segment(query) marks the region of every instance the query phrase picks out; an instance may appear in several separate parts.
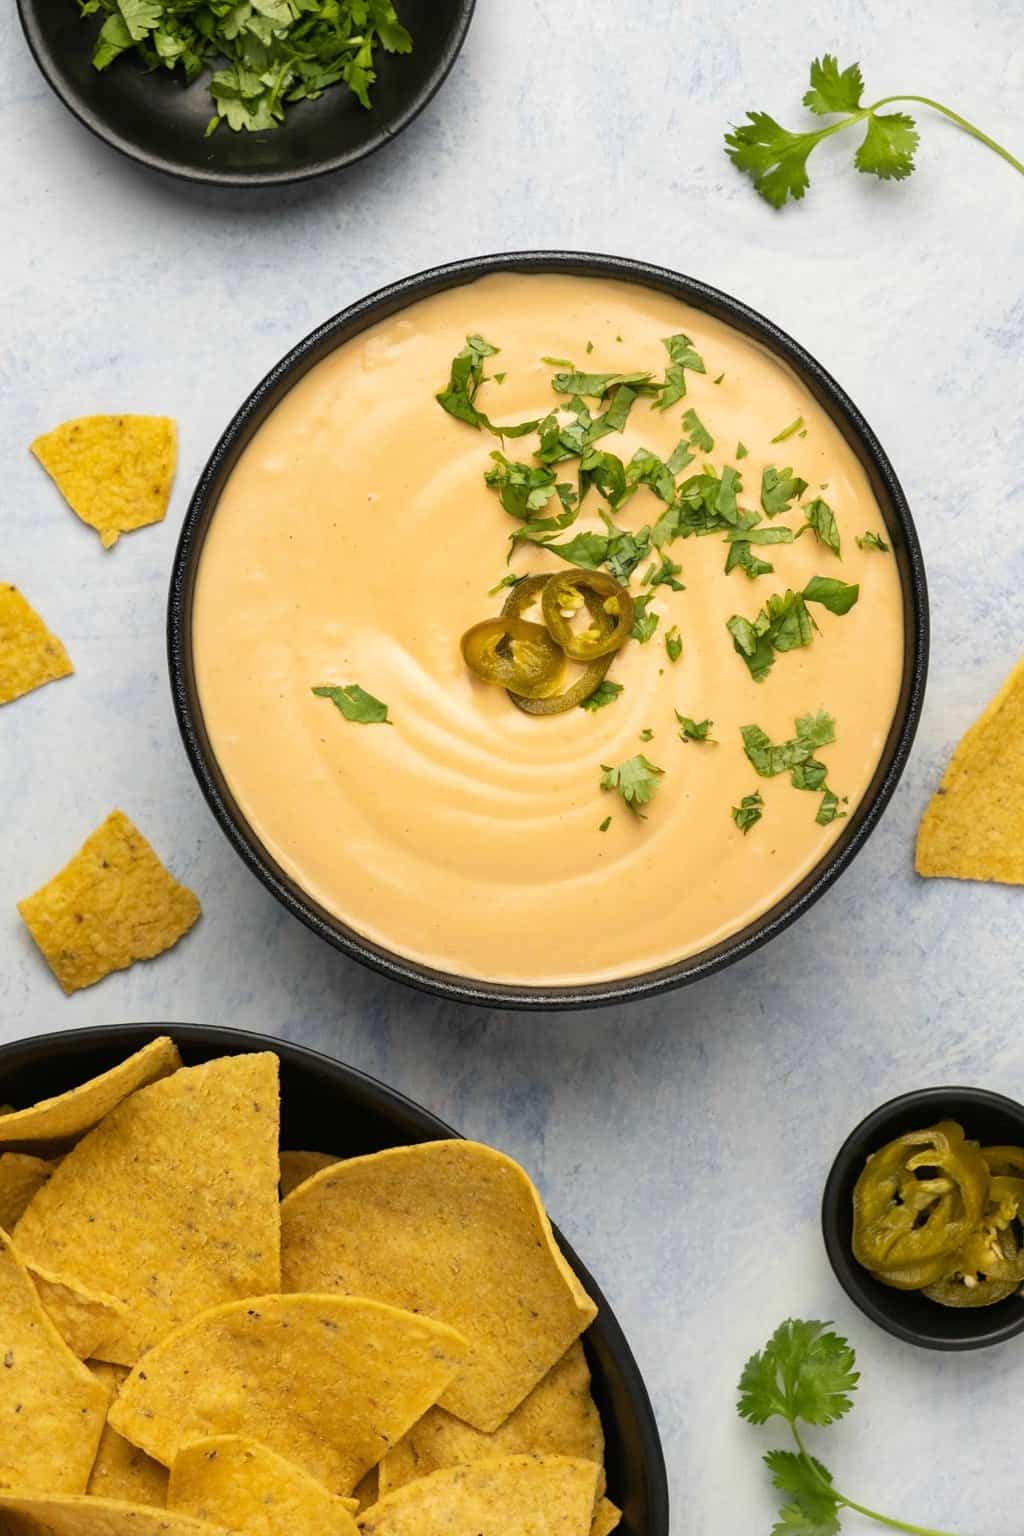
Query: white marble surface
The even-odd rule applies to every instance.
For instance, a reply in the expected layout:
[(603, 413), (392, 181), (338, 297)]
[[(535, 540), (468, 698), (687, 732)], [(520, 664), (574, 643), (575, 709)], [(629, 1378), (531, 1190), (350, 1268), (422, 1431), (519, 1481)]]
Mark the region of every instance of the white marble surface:
[[(773, 7), (740, 1), (483, 0), (450, 85), (399, 142), (346, 177), (260, 196), (199, 191), (148, 175), (93, 141), (47, 92), (6, 6), (0, 24), (0, 138), (5, 196), (0, 424), (3, 435), (2, 577), (22, 585), (71, 648), (78, 676), (20, 701), (0, 716), (0, 1039), (120, 1020), (215, 1020), (311, 1043), (389, 1080), (466, 1130), (523, 1158), (609, 1293), (647, 1375), (665, 1440), (678, 1532), (767, 1534), (771, 1506), (756, 1452), (771, 1440), (734, 1419), (733, 1386), (743, 1360), (787, 1313), (836, 1318), (856, 1341), (866, 1376), (856, 1416), (822, 1444), (841, 1486), (907, 1518), (976, 1536), (1020, 1526), (1020, 1417), (1024, 1340), (995, 1353), (944, 1359), (890, 1342), (846, 1303), (827, 1267), (816, 1225), (821, 1182), (838, 1140), (881, 1098), (923, 1083), (968, 1081), (1024, 1097), (1020, 891), (915, 881), (910, 861), (915, 823), (955, 740), (1022, 651), (1024, 185), (1006, 165), (938, 120), (925, 120), (919, 171), (907, 185), (881, 185), (851, 172), (844, 143), (819, 151), (809, 200), (774, 216), (722, 156), (721, 130), (750, 106), (795, 120), (809, 57), (829, 47), (862, 61), (871, 94), (910, 90), (944, 98), (1018, 151), (1024, 143), (1024, 58), (1016, 0), (795, 0)], [(838, 887), (769, 949), (707, 983), (642, 1007), (572, 1016), (512, 1017), (449, 1006), (386, 983), (333, 953), (282, 912), (230, 852), (207, 812), (180, 749), (165, 678), (163, 627), (167, 571), (190, 485), (236, 403), (285, 348), (328, 314), (381, 283), (440, 260), (490, 250), (556, 245), (634, 254), (685, 270), (738, 294), (788, 328), (840, 378), (885, 442), (916, 511), (935, 604), (933, 670), (925, 717), (909, 770), (880, 830)], [(175, 952), (66, 1000), (20, 926), (13, 904), (54, 872), (115, 803), (129, 812), (204, 902), (203, 922)], [(182, 460), (170, 517), (107, 554), (65, 510), (25, 450), (30, 437), (67, 416), (102, 409), (168, 411), (181, 421)]]

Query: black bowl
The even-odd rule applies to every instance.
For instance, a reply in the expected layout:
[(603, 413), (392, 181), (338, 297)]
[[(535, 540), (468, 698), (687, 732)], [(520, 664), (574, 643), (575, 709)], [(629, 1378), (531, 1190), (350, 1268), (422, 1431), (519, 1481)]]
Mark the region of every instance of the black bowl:
[[(343, 952), (391, 977), (456, 1000), (512, 1008), (586, 1007), (646, 997), (703, 977), (752, 952), (807, 910), (847, 867), (878, 822), (902, 774), (919, 721), (927, 669), (928, 633), (927, 587), (919, 543), (907, 502), (890, 462), (868, 424), (831, 376), (800, 346), (768, 320), (735, 299), (692, 278), (626, 258), (559, 252), (490, 255), (445, 265), (397, 282), (349, 306), (302, 340), (249, 395), (219, 441), (192, 497), (173, 564), (168, 620), (169, 666), (176, 713), (189, 760), (218, 822), (247, 865), (294, 915)], [(773, 908), (742, 930), (701, 953), (640, 976), (584, 985), (536, 986), (484, 982), (433, 969), (400, 956), (358, 934), (309, 897), (272, 858), (247, 823), (218, 766), (204, 724), (196, 687), (191, 632), (195, 579), (203, 544), (226, 482), (248, 442), (292, 386), (327, 355), (360, 332), (425, 297), (496, 272), (565, 273), (609, 278), (652, 288), (700, 308), (762, 344), (786, 362), (829, 413), (863, 464), (883, 513), (900, 574), (904, 608), (904, 665), (899, 699), (881, 759), (866, 794), (818, 865)]]
[[(188, 1066), (221, 1056), (271, 1049), (280, 1059), (282, 1099), (281, 1147), (356, 1156), (395, 1146), (456, 1137), (458, 1133), (423, 1108), (388, 1087), (346, 1065), (308, 1049), (260, 1035), (229, 1029), (177, 1023), (162, 1025), (129, 1025), (77, 1030), (55, 1035), (41, 1036), (0, 1047), (0, 1102), (27, 1104), (65, 1090), (109, 1068), (157, 1036), (171, 1034)], [(625, 1536), (669, 1536), (668, 1491), (660, 1439), (644, 1383), (619, 1324), (597, 1284), (555, 1228), (567, 1260), (598, 1307), (598, 1315), (583, 1339), (605, 1435), (608, 1494), (623, 1511), (622, 1531)]]
[(872, 1320), (895, 1337), (923, 1347), (947, 1351), (972, 1349), (1000, 1343), (1024, 1332), (1024, 1295), (1020, 1293), (984, 1309), (945, 1308), (916, 1292), (902, 1292), (883, 1285), (858, 1263), (852, 1254), (853, 1190), (868, 1156), (897, 1137), (950, 1118), (962, 1125), (968, 1137), (987, 1145), (1024, 1145), (1024, 1105), (997, 1093), (970, 1087), (938, 1087), (909, 1092), (882, 1105), (857, 1126), (839, 1150), (826, 1183), (821, 1209), (825, 1247), (837, 1278), (849, 1297)]
[(298, 103), (287, 111), (285, 122), (267, 133), (232, 132), (224, 124), (208, 139), (203, 134), (214, 109), (204, 76), (187, 88), (167, 69), (147, 74), (132, 55), (119, 58), (103, 73), (92, 68), (91, 57), (101, 17), (81, 21), (75, 0), (17, 0), (21, 23), (32, 54), (50, 86), (78, 120), (108, 144), (144, 165), (188, 180), (225, 185), (271, 185), (306, 180), (350, 165), (391, 140), (416, 117), (441, 86), (463, 45), (476, 0), (400, 0), (399, 11), (415, 42), (410, 55), (388, 55), (378, 49), (372, 111), (366, 111), (344, 85), (330, 88), (318, 101)]

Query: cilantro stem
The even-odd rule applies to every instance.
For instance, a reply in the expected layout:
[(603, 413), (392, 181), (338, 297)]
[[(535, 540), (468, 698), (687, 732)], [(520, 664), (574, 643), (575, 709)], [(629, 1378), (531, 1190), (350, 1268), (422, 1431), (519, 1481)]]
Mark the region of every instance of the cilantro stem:
[(839, 1504), (891, 1529), (905, 1533), (909, 1536), (955, 1536), (955, 1533), (941, 1531), (934, 1528), (908, 1523), (882, 1514), (847, 1497), (822, 1475), (806, 1448), (795, 1422), (789, 1419), (791, 1431), (802, 1458), (808, 1469), (825, 1492)]
[(1021, 174), (1024, 175), (1024, 164), (994, 140), (960, 115), (933, 99), (918, 95), (893, 95), (881, 99), (870, 108), (859, 114), (860, 118), (877, 112), (879, 108), (898, 102), (913, 102), (927, 106), (945, 116), (968, 134), (986, 145)]

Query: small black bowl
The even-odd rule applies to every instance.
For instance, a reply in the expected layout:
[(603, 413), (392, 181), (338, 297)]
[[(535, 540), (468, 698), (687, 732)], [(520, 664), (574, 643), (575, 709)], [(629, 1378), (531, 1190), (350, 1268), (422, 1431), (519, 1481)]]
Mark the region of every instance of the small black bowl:
[[(0, 1047), (0, 1102), (26, 1104), (64, 1091), (108, 1069), (158, 1036), (169, 1033), (176, 1042), (186, 1065), (195, 1065), (219, 1056), (271, 1050), (279, 1057), (281, 1076), (281, 1145), (286, 1148), (323, 1151), (347, 1158), (396, 1146), (454, 1137), (459, 1133), (417, 1104), (365, 1074), (312, 1050), (264, 1036), (232, 1029), (173, 1023), (89, 1028), (33, 1038)], [(658, 1431), (644, 1382), (621, 1329), (599, 1287), (555, 1228), (557, 1238), (570, 1266), (598, 1307), (598, 1315), (584, 1337), (594, 1396), (605, 1432), (608, 1495), (623, 1511), (622, 1536), (669, 1536), (669, 1508), (666, 1472)]]
[(898, 1291), (882, 1284), (854, 1258), (852, 1250), (853, 1189), (869, 1155), (900, 1135), (927, 1128), (946, 1118), (960, 1123), (968, 1137), (987, 1145), (1024, 1145), (1024, 1105), (992, 1091), (969, 1087), (935, 1087), (905, 1094), (882, 1105), (858, 1125), (840, 1148), (826, 1183), (822, 1207), (822, 1222), (825, 1245), (834, 1271), (845, 1292), (866, 1315), (895, 1337), (922, 1347), (946, 1351), (966, 1350), (997, 1344), (1024, 1332), (1024, 1296), (1021, 1292), (987, 1308), (965, 1309), (943, 1307), (917, 1292)]
[(317, 101), (298, 103), (288, 109), (284, 123), (266, 133), (233, 132), (223, 125), (207, 139), (203, 132), (214, 110), (204, 75), (188, 88), (167, 69), (147, 74), (133, 55), (119, 58), (106, 71), (95, 71), (90, 60), (102, 17), (81, 20), (74, 0), (17, 0), (20, 19), (30, 50), (49, 85), (78, 120), (109, 145), (144, 165), (187, 180), (223, 185), (262, 186), (302, 181), (343, 168), (390, 141), (415, 118), (442, 85), (464, 43), (476, 0), (399, 0), (400, 17), (413, 36), (414, 50), (409, 55), (389, 55), (378, 49), (372, 111), (366, 111), (344, 84), (331, 88)]

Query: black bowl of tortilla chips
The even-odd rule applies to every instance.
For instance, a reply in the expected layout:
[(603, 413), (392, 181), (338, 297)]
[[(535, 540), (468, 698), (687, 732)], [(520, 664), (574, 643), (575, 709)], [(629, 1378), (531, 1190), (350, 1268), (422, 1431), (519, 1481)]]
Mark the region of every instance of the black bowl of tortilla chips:
[[(39, 1103), (88, 1083), (104, 1119), (101, 1130), (124, 1108), (123, 1096), (150, 1085), (161, 1091), (176, 1079), (177, 1049), (186, 1068), (245, 1057), (280, 1076), (280, 1148), (307, 1156), (281, 1160), (282, 1188), (294, 1206), (296, 1193), (330, 1179), (326, 1165), (340, 1158), (336, 1173), (349, 1170), (353, 1161), (394, 1148), (410, 1149), (413, 1156), (424, 1142), (466, 1156), (473, 1145), (427, 1111), (386, 1086), (345, 1065), (302, 1047), (235, 1030), (178, 1024), (113, 1026), (35, 1038), (0, 1047), (0, 1102), (22, 1112), (0, 1114), (0, 1150), (53, 1157), (98, 1117), (95, 1113), (75, 1124), (60, 1121), (66, 1099), (54, 1106)], [(640, 1373), (616, 1319), (587, 1270), (559, 1236), (571, 1284), (580, 1284), (597, 1310), (582, 1339), (604, 1438), (608, 1498), (621, 1509), (623, 1536), (668, 1536), (668, 1499), (665, 1469), (656, 1425)], [(196, 1147), (179, 1164), (206, 1157), (217, 1170), (259, 1161), (259, 1149), (232, 1148), (222, 1125), (219, 1143), (202, 1153), (197, 1112), (206, 1088), (187, 1111), (195, 1125)], [(126, 1198), (144, 1200), (145, 1157), (125, 1158)], [(75, 1353), (131, 1363), (114, 1349), (92, 1351), (86, 1344)], [(324, 1173), (289, 1194), (288, 1186), (307, 1178), (319, 1167)], [(260, 1110), (242, 1094), (239, 1108)], [(15, 1247), (23, 1223), (6, 1218), (15, 1229)], [(309, 1285), (306, 1290), (326, 1291), (327, 1286)], [(190, 1396), (201, 1386), (191, 1379)], [(154, 1361), (162, 1343), (148, 1357)]]

